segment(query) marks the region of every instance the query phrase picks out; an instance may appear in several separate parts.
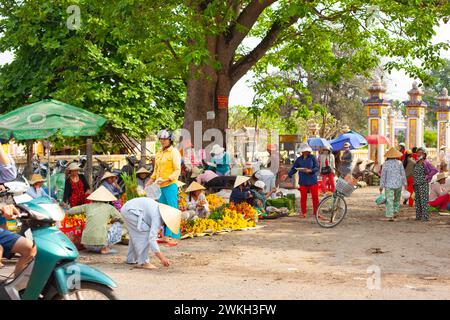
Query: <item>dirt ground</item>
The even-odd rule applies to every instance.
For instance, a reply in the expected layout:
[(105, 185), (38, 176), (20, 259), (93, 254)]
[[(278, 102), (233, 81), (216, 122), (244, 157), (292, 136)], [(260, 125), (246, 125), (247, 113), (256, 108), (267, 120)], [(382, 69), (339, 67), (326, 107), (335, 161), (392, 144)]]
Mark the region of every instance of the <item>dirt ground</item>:
[(311, 215), (305, 219), (294, 217), (260, 222), (266, 227), (253, 231), (241, 231), (207, 237), (184, 240), (176, 247), (161, 247), (163, 251), (173, 263), (171, 267), (150, 271), (133, 269), (124, 263), (127, 247), (122, 245), (115, 246), (121, 253), (111, 256), (103, 256), (81, 253), (80, 261), (91, 265), (107, 273), (118, 283), (117, 294), (122, 299), (324, 299), (450, 299), (450, 217), (432, 216), (431, 222), (415, 222), (414, 210), (403, 207), (397, 222), (384, 221), (384, 209), (375, 205), (374, 200), (378, 192), (378, 188), (365, 188), (356, 191), (348, 200), (349, 212), (344, 221), (334, 229), (324, 229), (318, 226)]

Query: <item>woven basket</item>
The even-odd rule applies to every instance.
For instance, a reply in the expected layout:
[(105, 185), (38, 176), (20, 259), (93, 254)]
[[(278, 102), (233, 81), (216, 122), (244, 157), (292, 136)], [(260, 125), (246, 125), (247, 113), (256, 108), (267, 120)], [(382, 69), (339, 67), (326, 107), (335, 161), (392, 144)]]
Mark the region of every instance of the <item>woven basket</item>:
[(353, 192), (356, 188), (355, 186), (349, 183), (343, 179), (341, 178), (339, 178), (336, 183), (336, 190), (340, 193), (347, 197), (349, 197)]

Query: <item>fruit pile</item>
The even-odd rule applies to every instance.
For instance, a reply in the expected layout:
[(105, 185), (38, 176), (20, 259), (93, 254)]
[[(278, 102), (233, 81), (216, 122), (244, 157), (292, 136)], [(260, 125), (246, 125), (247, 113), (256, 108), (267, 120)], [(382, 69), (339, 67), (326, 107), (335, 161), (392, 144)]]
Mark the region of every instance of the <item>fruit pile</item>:
[(247, 220), (256, 221), (258, 213), (256, 209), (254, 208), (249, 204), (245, 202), (236, 205), (231, 203), (230, 208), (231, 210), (235, 210), (238, 213), (242, 215), (245, 220)]
[(181, 191), (180, 191), (178, 195), (178, 207), (181, 211), (185, 211), (186, 210), (187, 202), (187, 194), (185, 192)]
[(67, 213), (65, 217), (61, 222), (61, 226), (64, 228), (69, 228), (81, 226), (84, 226), (86, 222), (86, 218), (84, 214), (69, 215)]
[(210, 210), (214, 210), (226, 204), (226, 201), (222, 198), (214, 194), (209, 194), (211, 195), (207, 195), (206, 198), (208, 202), (209, 208)]
[(196, 219), (189, 221), (183, 220), (181, 224), (181, 231), (182, 235), (195, 235), (205, 233), (212, 233), (227, 230), (238, 230), (243, 228), (256, 227), (255, 216), (247, 220), (241, 212), (244, 212), (248, 215), (255, 213), (257, 211), (250, 207), (252, 210), (247, 207), (239, 207), (239, 212), (235, 206), (224, 205), (213, 211), (208, 219)]

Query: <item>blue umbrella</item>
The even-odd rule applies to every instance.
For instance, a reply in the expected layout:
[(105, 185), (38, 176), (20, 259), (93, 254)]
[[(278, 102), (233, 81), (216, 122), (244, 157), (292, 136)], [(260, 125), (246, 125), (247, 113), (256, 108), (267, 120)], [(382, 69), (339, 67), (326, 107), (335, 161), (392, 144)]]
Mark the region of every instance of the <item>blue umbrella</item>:
[(317, 151), (324, 147), (328, 147), (332, 148), (332, 147), (328, 141), (326, 139), (322, 138), (311, 138), (307, 140), (308, 144), (313, 150)]
[(349, 132), (342, 134), (336, 138), (328, 142), (331, 144), (331, 145), (334, 151), (338, 151), (343, 149), (343, 145), (347, 142), (350, 143), (350, 149), (355, 149), (363, 147), (367, 145), (368, 144), (365, 138), (356, 132), (350, 131)]

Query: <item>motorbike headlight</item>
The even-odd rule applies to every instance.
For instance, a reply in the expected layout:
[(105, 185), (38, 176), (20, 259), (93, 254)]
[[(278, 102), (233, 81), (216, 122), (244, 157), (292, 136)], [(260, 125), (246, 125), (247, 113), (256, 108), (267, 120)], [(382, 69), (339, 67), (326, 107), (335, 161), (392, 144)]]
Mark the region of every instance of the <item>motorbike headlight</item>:
[(51, 218), (47, 215), (34, 210), (29, 210), (29, 212), (32, 216), (34, 219), (42, 221), (43, 220), (48, 220)]

